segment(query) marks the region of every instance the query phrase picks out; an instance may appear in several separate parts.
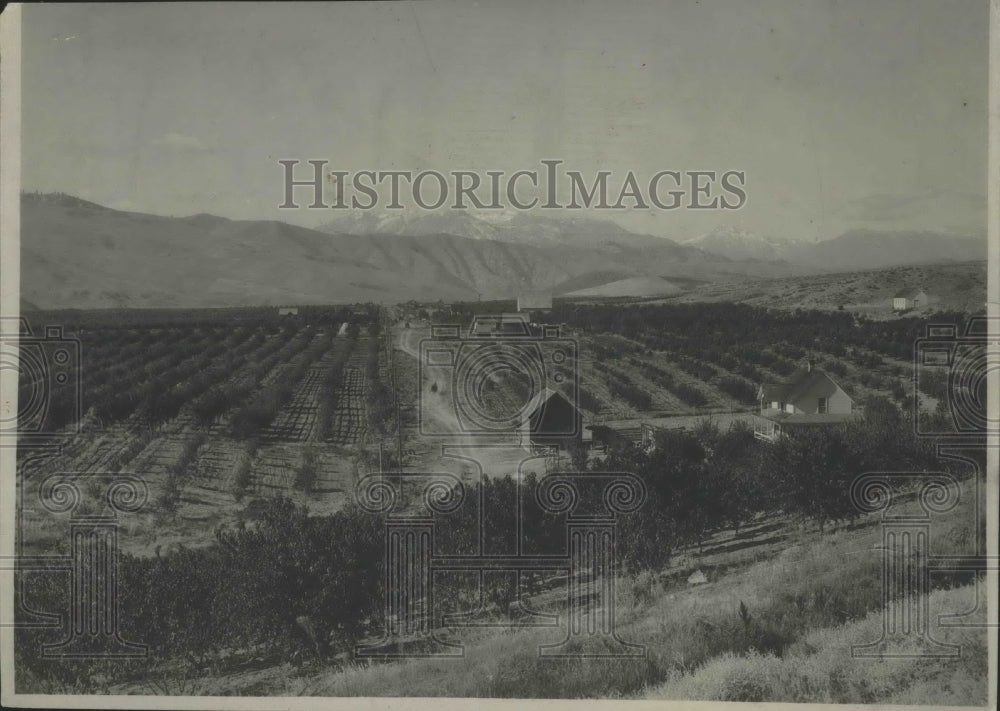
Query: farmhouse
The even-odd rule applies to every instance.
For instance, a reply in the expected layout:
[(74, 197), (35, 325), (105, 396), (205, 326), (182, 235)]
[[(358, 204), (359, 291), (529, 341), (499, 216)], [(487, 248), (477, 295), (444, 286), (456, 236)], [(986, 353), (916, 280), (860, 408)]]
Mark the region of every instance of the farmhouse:
[(298, 307), (278, 307), (278, 316), (294, 316), (298, 315)]
[(531, 313), (542, 313), (551, 311), (552, 307), (552, 295), (549, 293), (526, 293), (518, 296), (517, 301), (517, 312), (528, 314), (529, 318)]
[(904, 311), (921, 308), (927, 305), (928, 301), (928, 295), (921, 289), (911, 289), (903, 290), (894, 295), (892, 302), (893, 311)]
[(519, 445), (533, 449), (537, 447), (555, 447), (564, 449), (574, 442), (580, 441), (582, 434), (582, 416), (578, 409), (562, 394), (549, 388), (544, 388), (533, 397), (525, 406), (518, 430)]
[(813, 368), (811, 364), (784, 383), (762, 385), (758, 393), (761, 414), (754, 419), (755, 437), (771, 442), (795, 427), (835, 425), (843, 423), (854, 415), (854, 402), (841, 387), (823, 371)]
[(470, 337), (495, 337), (530, 336), (529, 322), (527, 314), (517, 313), (502, 313), (491, 315), (475, 315), (469, 333)]

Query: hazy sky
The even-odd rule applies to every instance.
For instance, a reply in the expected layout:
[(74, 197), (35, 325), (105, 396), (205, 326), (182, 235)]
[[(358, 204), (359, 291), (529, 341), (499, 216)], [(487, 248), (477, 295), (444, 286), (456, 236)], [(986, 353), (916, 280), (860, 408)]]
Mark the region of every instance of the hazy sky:
[(316, 210), (282, 211), (282, 158), (321, 159), (346, 170), (516, 170), (538, 168), (540, 159), (557, 158), (586, 175), (602, 169), (648, 177), (661, 170), (745, 170), (748, 202), (739, 212), (650, 209), (599, 213), (633, 230), (682, 239), (728, 224), (766, 235), (831, 237), (847, 229), (930, 229), (969, 234), (985, 232), (986, 117), (988, 28), (986, 0), (698, 0), (666, 2), (427, 2), (246, 5), (34, 5), (23, 8), (23, 184), (25, 190), (64, 191), (117, 208), (180, 215), (208, 212), (234, 218), (277, 218), (313, 226), (334, 216)]

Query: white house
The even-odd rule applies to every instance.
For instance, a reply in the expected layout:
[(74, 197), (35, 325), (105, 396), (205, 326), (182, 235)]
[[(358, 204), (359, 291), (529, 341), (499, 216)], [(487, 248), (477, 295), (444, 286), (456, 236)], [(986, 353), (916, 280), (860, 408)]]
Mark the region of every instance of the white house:
[(754, 420), (755, 435), (760, 439), (772, 441), (795, 427), (842, 424), (854, 415), (854, 403), (850, 396), (826, 373), (809, 365), (785, 383), (762, 385), (759, 390), (760, 414)]
[(894, 311), (903, 311), (922, 308), (928, 304), (928, 295), (921, 289), (907, 289), (901, 291), (894, 295), (892, 305)]
[(298, 307), (278, 307), (278, 316), (286, 316), (290, 315), (293, 316), (298, 315)]

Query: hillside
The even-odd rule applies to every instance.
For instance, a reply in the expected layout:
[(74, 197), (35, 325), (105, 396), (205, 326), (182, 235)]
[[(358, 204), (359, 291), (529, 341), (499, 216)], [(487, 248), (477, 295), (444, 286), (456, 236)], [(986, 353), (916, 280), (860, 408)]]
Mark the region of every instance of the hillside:
[[(229, 674), (173, 679), (168, 692), (229, 695), (264, 694), (346, 697), (434, 696), (516, 698), (664, 698), (695, 700), (984, 705), (987, 679), (987, 639), (983, 627), (945, 627), (934, 614), (931, 633), (936, 640), (962, 645), (962, 656), (945, 660), (913, 654), (917, 634), (889, 637), (890, 649), (901, 653), (898, 659), (860, 660), (850, 656), (849, 646), (879, 639), (886, 614), (882, 605), (882, 530), (877, 514), (823, 533), (805, 529), (786, 517), (762, 519), (740, 532), (719, 530), (699, 553), (696, 547), (677, 556), (665, 569), (622, 578), (618, 586), (615, 629), (621, 640), (646, 645), (645, 658), (539, 658), (538, 645), (556, 643), (565, 633), (563, 629), (508, 628), (452, 631), (467, 645), (460, 658), (412, 658), (384, 663), (262, 662)], [(935, 519), (936, 549), (941, 555), (969, 555), (976, 541), (970, 496), (962, 496), (961, 505)], [(973, 610), (980, 621), (985, 611), (975, 603), (979, 593), (966, 575), (931, 592), (929, 603), (936, 614)], [(133, 682), (114, 689), (118, 693), (147, 693), (151, 685)], [(688, 582), (693, 571), (702, 571), (704, 583)], [(908, 512), (921, 510), (916, 500), (900, 506)], [(543, 604), (544, 593), (531, 601), (534, 610)]]
[(609, 220), (579, 217), (558, 219), (525, 213), (502, 214), (486, 219), (464, 211), (445, 211), (430, 213), (348, 213), (318, 228), (332, 234), (386, 234), (405, 236), (444, 233), (475, 239), (541, 247), (588, 248), (612, 255), (623, 249), (653, 249), (679, 261), (702, 261), (706, 254), (739, 264), (736, 271), (744, 273), (755, 272), (746, 263), (762, 263), (770, 266), (769, 274), (788, 274), (794, 272), (852, 270), (902, 265), (986, 259), (986, 239), (971, 236), (928, 231), (851, 230), (829, 239), (779, 238), (759, 234), (744, 228), (722, 225), (709, 232), (677, 243), (669, 239), (631, 232)]
[(782, 273), (767, 263), (735, 262), (666, 240), (619, 231), (612, 240), (600, 229), (570, 220), (560, 233), (552, 226), (532, 244), (514, 239), (477, 239), (445, 233), (409, 234), (332, 234), (275, 221), (237, 221), (204, 214), (180, 218), (117, 211), (67, 195), (24, 194), (22, 201), (22, 298), (39, 308), (200, 307), (445, 299), (508, 298), (524, 290), (551, 290), (584, 277), (582, 286), (599, 286), (586, 275), (615, 274), (608, 282), (636, 276), (683, 276), (719, 281), (737, 275)]
[(799, 244), (792, 247), (785, 256), (789, 261), (822, 269), (826, 271), (885, 267), (903, 265), (915, 265), (945, 262), (959, 262), (986, 259), (987, 243), (985, 237), (977, 238), (949, 235), (935, 232), (854, 230), (821, 242)]
[(566, 297), (581, 298), (589, 297), (598, 298), (609, 298), (633, 296), (656, 296), (680, 293), (682, 289), (678, 285), (659, 277), (650, 276), (648, 277), (633, 277), (609, 282), (598, 286), (576, 290), (565, 295)]
[[(694, 300), (768, 300), (777, 305), (844, 303), (868, 307), (915, 280), (950, 272), (929, 265), (876, 282), (838, 276), (795, 276), (917, 262), (953, 262), (974, 259), (984, 246), (977, 240), (950, 239), (933, 233), (878, 233), (858, 231), (820, 243), (768, 241), (744, 231), (718, 231), (685, 244), (628, 231), (609, 221), (581, 218), (557, 219), (523, 214), (489, 221), (460, 212), (386, 217), (365, 214), (341, 218), (318, 231), (277, 221), (240, 221), (204, 214), (180, 218), (118, 211), (63, 194), (24, 194), (22, 201), (22, 301), (37, 308), (170, 308), (420, 300), (462, 300), (509, 298), (523, 291), (548, 291), (582, 297), (647, 297), (681, 293)], [(932, 287), (951, 302), (975, 301), (977, 290), (964, 281), (943, 279)], [(705, 283), (690, 292), (693, 282)]]
[(929, 308), (937, 310), (955, 310), (973, 313), (982, 309), (986, 298), (987, 263), (983, 261), (949, 264), (905, 266), (773, 279), (752, 279), (736, 280), (728, 283), (702, 284), (675, 298), (679, 302), (732, 301), (762, 306), (782, 308), (844, 309), (876, 317), (892, 315), (891, 298), (904, 288), (923, 288), (933, 300)]
[(372, 234), (390, 234), (400, 236), (415, 236), (438, 233), (454, 234), (478, 240), (490, 240), (513, 244), (541, 247), (576, 248), (584, 247), (611, 254), (624, 249), (651, 249), (671, 256), (679, 261), (703, 261), (707, 253), (697, 246), (686, 246), (665, 238), (632, 232), (609, 220), (586, 217), (567, 217), (553, 218), (531, 213), (498, 214), (488, 219), (463, 210), (446, 210), (435, 212), (400, 212), (385, 214), (354, 211), (327, 223), (318, 229), (329, 233)]
[(756, 260), (785, 264), (799, 271), (835, 272), (909, 265), (986, 260), (986, 237), (974, 237), (927, 231), (852, 230), (832, 238), (818, 241), (769, 238), (744, 229), (720, 227), (710, 232), (682, 242), (684, 246), (695, 247), (730, 259), (747, 261)]

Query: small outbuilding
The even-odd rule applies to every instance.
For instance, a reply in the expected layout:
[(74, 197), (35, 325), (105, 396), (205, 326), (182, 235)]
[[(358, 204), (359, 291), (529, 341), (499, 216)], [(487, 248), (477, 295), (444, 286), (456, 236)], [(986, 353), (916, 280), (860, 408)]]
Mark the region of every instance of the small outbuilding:
[(901, 291), (894, 295), (892, 305), (894, 311), (905, 311), (922, 308), (927, 305), (929, 299), (925, 291), (918, 289), (906, 289)]

